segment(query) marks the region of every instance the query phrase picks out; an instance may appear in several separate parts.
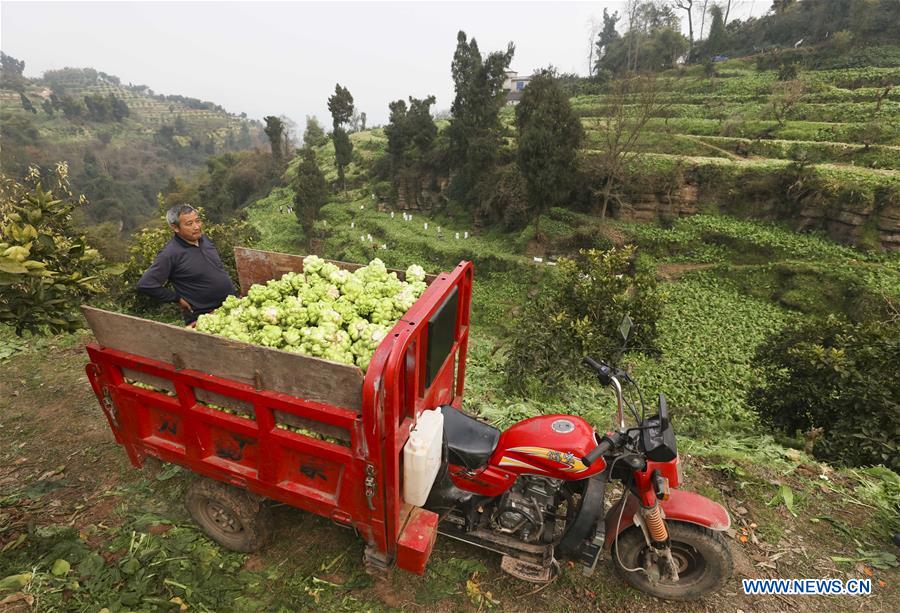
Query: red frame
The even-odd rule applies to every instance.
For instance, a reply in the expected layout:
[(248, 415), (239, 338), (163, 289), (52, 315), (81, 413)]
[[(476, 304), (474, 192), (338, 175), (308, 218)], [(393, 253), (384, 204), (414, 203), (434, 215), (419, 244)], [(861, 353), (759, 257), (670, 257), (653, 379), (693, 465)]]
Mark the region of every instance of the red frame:
[[(396, 560), (401, 567), (421, 574), (432, 547), (438, 518), (428, 511), (413, 509), (401, 501), (402, 450), (421, 411), (446, 403), (461, 407), (469, 333), (473, 267), (471, 262), (461, 262), (452, 272), (439, 274), (376, 350), (363, 382), (361, 413), (264, 389), (190, 370), (177, 370), (173, 365), (92, 344), (86, 347), (91, 361), (86, 367), (87, 375), (118, 443), (123, 445), (133, 465), (140, 468), (148, 455), (184, 466), (194, 472), (247, 489), (261, 495), (330, 518), (337, 523), (353, 526), (369, 545), (367, 553), (388, 565)], [(457, 287), (459, 291), (455, 340), (448, 357), (429, 386), (424, 386), (429, 320)], [(275, 410), (348, 431), (350, 448), (275, 427)], [(254, 416), (244, 418), (213, 409), (196, 401), (195, 387), (252, 405)], [(124, 368), (169, 381), (175, 389), (175, 397), (126, 383)]]

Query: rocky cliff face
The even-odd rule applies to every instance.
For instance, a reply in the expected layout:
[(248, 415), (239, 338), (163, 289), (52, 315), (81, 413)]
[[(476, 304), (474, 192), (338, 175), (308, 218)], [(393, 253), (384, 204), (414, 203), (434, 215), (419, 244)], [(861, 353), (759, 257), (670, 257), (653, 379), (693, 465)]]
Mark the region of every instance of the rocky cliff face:
[(889, 202), (880, 204), (852, 202), (846, 199), (824, 197), (820, 194), (801, 203), (786, 206), (782, 200), (771, 195), (760, 199), (756, 192), (745, 193), (740, 185), (731, 187), (726, 198), (721, 185), (702, 184), (694, 177), (663, 192), (641, 192), (630, 195), (627, 203), (619, 207), (613, 214), (618, 218), (648, 222), (659, 221), (670, 221), (676, 218), (697, 214), (706, 204), (733, 215), (758, 219), (785, 221), (799, 231), (817, 230), (839, 242), (889, 251), (900, 251), (900, 203)]

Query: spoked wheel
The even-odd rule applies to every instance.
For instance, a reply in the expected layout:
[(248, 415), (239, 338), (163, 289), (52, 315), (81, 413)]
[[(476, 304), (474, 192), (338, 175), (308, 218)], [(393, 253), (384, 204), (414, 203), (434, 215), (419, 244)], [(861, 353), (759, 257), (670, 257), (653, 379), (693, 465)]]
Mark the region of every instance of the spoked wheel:
[(196, 480), (189, 486), (186, 497), (186, 506), (193, 519), (209, 537), (227, 549), (242, 552), (253, 552), (263, 547), (269, 539), (272, 531), (272, 521), (269, 511), (259, 498), (245, 491), (211, 479), (201, 478)]
[(643, 568), (648, 552), (648, 546), (640, 529), (636, 527), (626, 530), (616, 540), (612, 553), (612, 560), (618, 574), (634, 587), (656, 597), (674, 600), (695, 600), (721, 589), (733, 573), (733, 561), (728, 544), (723, 534), (698, 525), (680, 522), (668, 521), (667, 526), (671, 542), (672, 556), (680, 579), (676, 582), (664, 579), (665, 573), (662, 560), (657, 561), (659, 579), (652, 583), (647, 573), (641, 570), (631, 571), (625, 569)]

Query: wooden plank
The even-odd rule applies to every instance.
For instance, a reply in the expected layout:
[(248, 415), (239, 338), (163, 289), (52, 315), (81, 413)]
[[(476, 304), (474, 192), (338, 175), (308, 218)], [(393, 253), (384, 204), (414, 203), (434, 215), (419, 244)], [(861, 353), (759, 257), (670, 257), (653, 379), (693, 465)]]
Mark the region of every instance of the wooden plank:
[(245, 343), (207, 334), (188, 328), (161, 323), (90, 307), (83, 306), (82, 310), (99, 344), (103, 346), (174, 365), (178, 368), (194, 370), (303, 399), (315, 401), (349, 409), (357, 412), (361, 411), (363, 375), (358, 367)]
[[(241, 295), (245, 295), (251, 286), (255, 284), (263, 284), (270, 280), (279, 278), (289, 272), (302, 272), (304, 255), (294, 255), (275, 252), (258, 250), (241, 247), (234, 247), (235, 259), (241, 290)], [(352, 272), (366, 265), (361, 264), (329, 260), (324, 260), (341, 268)], [(405, 271), (396, 269), (387, 269), (392, 272), (396, 272), (401, 281), (405, 279)], [(425, 281), (429, 284), (435, 279), (436, 275), (427, 274)]]

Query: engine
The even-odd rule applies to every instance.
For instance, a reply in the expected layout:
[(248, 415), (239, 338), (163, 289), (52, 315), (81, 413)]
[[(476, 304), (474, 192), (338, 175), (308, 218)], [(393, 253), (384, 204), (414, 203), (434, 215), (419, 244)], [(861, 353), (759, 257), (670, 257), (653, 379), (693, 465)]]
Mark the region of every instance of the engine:
[[(495, 531), (516, 537), (526, 542), (536, 542), (545, 530), (545, 519), (548, 515), (552, 516), (557, 506), (557, 493), (563, 480), (544, 477), (523, 475), (518, 478), (516, 482), (502, 497), (494, 513), (491, 524)], [(553, 530), (555, 525), (551, 522), (547, 529)]]

